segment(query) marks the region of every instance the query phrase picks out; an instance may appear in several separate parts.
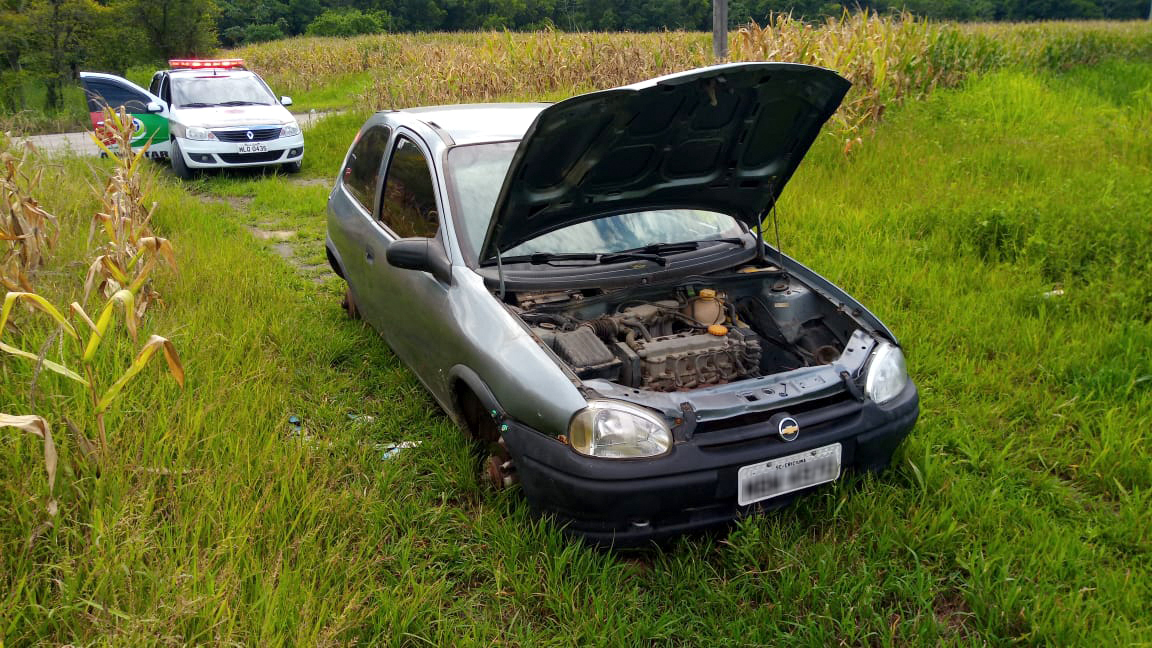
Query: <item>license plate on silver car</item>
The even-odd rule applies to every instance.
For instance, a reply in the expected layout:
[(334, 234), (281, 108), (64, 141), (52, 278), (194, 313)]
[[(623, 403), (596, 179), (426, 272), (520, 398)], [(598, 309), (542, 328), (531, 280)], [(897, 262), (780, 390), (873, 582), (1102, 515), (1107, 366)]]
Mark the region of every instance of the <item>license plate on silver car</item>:
[(254, 153), (267, 152), (268, 148), (266, 144), (258, 143), (247, 143), (238, 145), (238, 153)]
[(839, 443), (743, 467), (738, 471), (738, 504), (742, 506), (838, 479), (841, 469), (841, 445)]

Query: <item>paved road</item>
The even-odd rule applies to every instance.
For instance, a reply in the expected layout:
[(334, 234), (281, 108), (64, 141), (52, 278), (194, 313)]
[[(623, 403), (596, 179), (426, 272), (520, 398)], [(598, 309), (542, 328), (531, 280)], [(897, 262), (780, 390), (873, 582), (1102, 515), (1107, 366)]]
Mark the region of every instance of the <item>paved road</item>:
[[(40, 151), (51, 154), (59, 154), (74, 153), (94, 156), (99, 154), (99, 149), (86, 131), (78, 133), (68, 133), (31, 136), (24, 139), (32, 143)], [(329, 112), (313, 112), (294, 114), (301, 125), (305, 127), (326, 116), (335, 113)]]

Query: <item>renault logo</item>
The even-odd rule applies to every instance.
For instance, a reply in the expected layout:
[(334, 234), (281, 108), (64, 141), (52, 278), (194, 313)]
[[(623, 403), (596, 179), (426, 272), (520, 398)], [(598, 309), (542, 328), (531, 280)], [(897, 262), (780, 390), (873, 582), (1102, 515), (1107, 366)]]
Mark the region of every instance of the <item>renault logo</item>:
[(247, 139), (249, 140), (253, 140), (254, 138), (254, 133), (250, 130), (246, 132)]
[(798, 438), (800, 430), (799, 426), (795, 419), (788, 417), (784, 417), (779, 420), (778, 425), (778, 434), (781, 439), (786, 442), (791, 442)]

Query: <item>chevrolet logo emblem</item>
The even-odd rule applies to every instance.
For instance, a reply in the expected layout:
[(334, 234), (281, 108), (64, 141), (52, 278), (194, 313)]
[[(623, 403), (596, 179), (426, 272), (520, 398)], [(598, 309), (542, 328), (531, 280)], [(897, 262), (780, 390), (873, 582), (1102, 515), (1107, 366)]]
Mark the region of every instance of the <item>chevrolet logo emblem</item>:
[(800, 428), (797, 422), (792, 417), (785, 417), (778, 422), (778, 434), (781, 439), (786, 442), (794, 441), (799, 436)]

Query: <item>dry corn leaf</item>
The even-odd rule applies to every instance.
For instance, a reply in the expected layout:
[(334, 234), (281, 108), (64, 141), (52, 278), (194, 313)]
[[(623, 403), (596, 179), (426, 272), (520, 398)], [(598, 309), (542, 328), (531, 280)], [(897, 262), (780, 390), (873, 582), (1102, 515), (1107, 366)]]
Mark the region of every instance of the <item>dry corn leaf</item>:
[(56, 476), (58, 458), (56, 449), (48, 422), (44, 418), (34, 415), (17, 416), (0, 413), (0, 427), (13, 427), (34, 435), (42, 439), (43, 443), (44, 463), (48, 477), (49, 497), (47, 508), (49, 515), (55, 516), (57, 512), (57, 504), (53, 495)]

